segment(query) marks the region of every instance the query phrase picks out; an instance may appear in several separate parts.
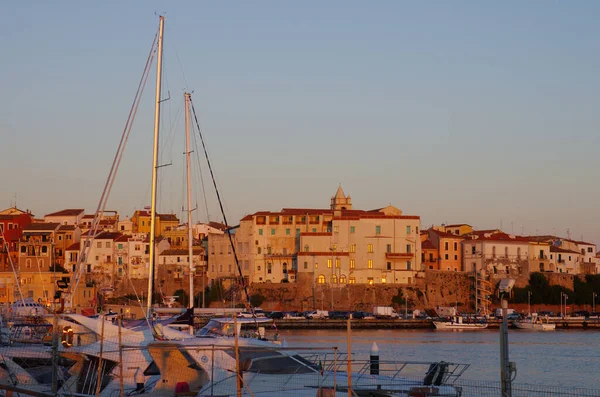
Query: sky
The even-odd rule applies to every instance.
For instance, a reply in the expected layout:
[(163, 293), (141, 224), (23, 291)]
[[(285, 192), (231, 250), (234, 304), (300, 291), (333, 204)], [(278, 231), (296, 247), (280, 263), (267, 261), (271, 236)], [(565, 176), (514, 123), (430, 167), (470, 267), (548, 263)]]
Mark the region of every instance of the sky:
[[(468, 223), (478, 228), (500, 228), (516, 234), (556, 234), (600, 243), (599, 131), (600, 107), (600, 3), (593, 1), (516, 1), (494, 2), (456, 1), (248, 1), (14, 2), (4, 4), (0, 72), (0, 208), (14, 203), (38, 216), (64, 208), (96, 209), (158, 24), (158, 14), (165, 14), (164, 66), (160, 158), (160, 167), (159, 211), (182, 215), (185, 204), (183, 92), (191, 92), (230, 225), (249, 213), (286, 207), (327, 208), (340, 182), (357, 209), (379, 208), (391, 203), (408, 214), (421, 215), (422, 227), (443, 223)], [(150, 204), (155, 76), (152, 72), (107, 206), (124, 215)], [(194, 220), (222, 220), (203, 157), (194, 160)]]

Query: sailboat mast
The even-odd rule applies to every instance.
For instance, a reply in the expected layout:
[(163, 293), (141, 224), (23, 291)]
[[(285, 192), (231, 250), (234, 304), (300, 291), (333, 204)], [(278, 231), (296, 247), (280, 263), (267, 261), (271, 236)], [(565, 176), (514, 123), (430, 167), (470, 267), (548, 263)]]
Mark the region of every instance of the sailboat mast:
[(190, 290), (189, 295), (189, 303), (188, 307), (193, 309), (194, 305), (194, 274), (193, 251), (192, 220), (192, 205), (191, 182), (191, 149), (189, 121), (190, 116), (189, 112), (190, 102), (190, 93), (184, 93), (185, 103), (185, 118), (186, 140), (186, 163), (187, 185), (188, 228), (188, 239), (189, 273), (189, 286)]
[(151, 315), (152, 300), (154, 285), (155, 246), (156, 208), (157, 179), (158, 161), (159, 130), (160, 120), (161, 83), (162, 71), (162, 52), (163, 46), (164, 16), (160, 16), (159, 21), (159, 32), (157, 52), (157, 64), (156, 87), (155, 109), (154, 130), (153, 159), (151, 198), (151, 211), (150, 215), (151, 221), (150, 230), (149, 253), (149, 276), (147, 306), (147, 315), (149, 319)]

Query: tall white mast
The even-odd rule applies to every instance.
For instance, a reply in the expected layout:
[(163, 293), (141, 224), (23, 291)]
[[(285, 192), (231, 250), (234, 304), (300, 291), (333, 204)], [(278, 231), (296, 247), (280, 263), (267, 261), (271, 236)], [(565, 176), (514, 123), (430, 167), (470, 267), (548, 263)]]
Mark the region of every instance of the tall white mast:
[(185, 118), (186, 140), (186, 163), (187, 185), (188, 230), (188, 245), (189, 267), (189, 286), (190, 290), (189, 295), (189, 303), (188, 307), (193, 309), (194, 305), (194, 274), (193, 251), (192, 220), (192, 205), (191, 182), (191, 149), (189, 121), (190, 93), (184, 93), (185, 103)]
[(156, 96), (155, 101), (154, 139), (153, 150), (152, 184), (151, 199), (151, 225), (149, 247), (149, 278), (147, 304), (147, 315), (149, 319), (151, 315), (154, 276), (155, 254), (156, 199), (157, 187), (158, 153), (159, 135), (160, 113), (161, 91), (162, 63), (163, 32), (164, 30), (164, 16), (160, 16), (159, 21), (159, 32), (157, 54)]

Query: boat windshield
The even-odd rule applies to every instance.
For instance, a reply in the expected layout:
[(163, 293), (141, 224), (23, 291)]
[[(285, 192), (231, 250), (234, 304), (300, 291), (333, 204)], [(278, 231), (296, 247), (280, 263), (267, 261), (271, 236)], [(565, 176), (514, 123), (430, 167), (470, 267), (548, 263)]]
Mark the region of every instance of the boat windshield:
[(210, 320), (205, 326), (198, 331), (197, 336), (202, 337), (220, 337), (225, 336), (234, 337), (234, 324), (230, 323), (222, 322), (214, 320)]
[[(292, 355), (287, 355), (274, 349), (250, 347), (240, 347), (240, 361), (243, 362), (251, 358), (251, 365), (247, 372), (266, 374), (302, 374), (313, 373), (319, 370), (316, 365), (296, 354)], [(232, 349), (224, 351), (230, 356), (235, 359), (235, 350)]]

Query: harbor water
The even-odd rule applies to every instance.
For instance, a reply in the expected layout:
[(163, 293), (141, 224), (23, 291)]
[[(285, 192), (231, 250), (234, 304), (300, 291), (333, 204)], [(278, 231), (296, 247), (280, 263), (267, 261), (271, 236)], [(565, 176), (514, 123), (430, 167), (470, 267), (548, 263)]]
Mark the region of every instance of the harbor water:
[[(401, 330), (354, 330), (352, 334), (352, 351), (357, 357), (367, 359), (373, 342), (378, 343), (381, 360), (432, 361), (448, 361), (458, 363), (471, 364), (461, 379), (496, 382), (500, 380), (499, 330), (469, 331)], [(510, 361), (515, 361), (517, 368), (516, 383), (598, 389), (597, 375), (600, 371), (600, 333), (596, 331), (572, 331), (535, 332), (511, 330), (509, 334), (510, 352)], [(283, 330), (280, 335), (291, 346), (310, 346), (328, 348), (337, 346), (340, 352), (347, 351), (346, 332), (338, 330)]]

